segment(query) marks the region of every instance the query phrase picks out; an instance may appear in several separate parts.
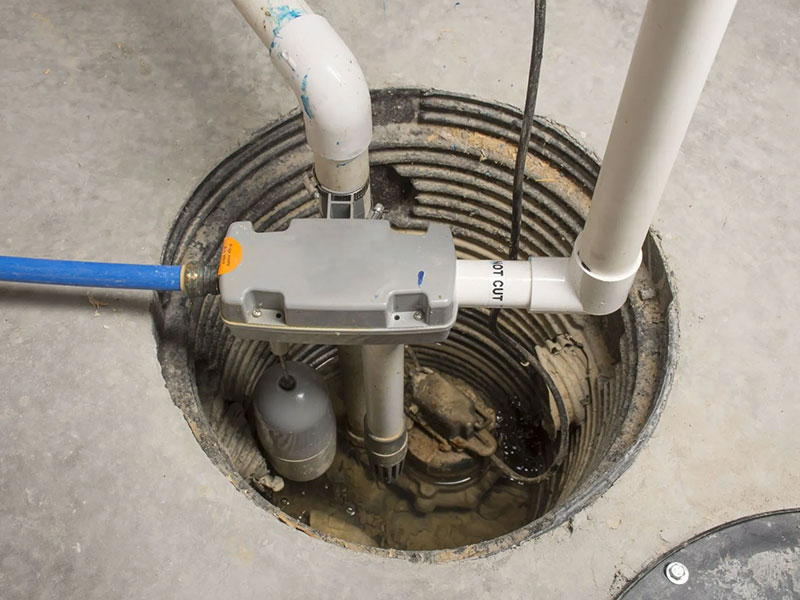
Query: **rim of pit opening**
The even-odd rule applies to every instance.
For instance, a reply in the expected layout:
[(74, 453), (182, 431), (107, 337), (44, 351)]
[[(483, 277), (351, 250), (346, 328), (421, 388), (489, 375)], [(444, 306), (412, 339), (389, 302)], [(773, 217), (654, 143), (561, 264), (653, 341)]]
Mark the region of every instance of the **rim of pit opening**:
[[(622, 386), (632, 397), (625, 401), (624, 433), (613, 437), (603, 451), (607, 453), (585, 474), (565, 501), (524, 526), (495, 538), (456, 548), (432, 550), (404, 550), (366, 546), (330, 536), (292, 518), (257, 492), (236, 470), (201, 408), (190, 347), (199, 333), (188, 326), (200, 322), (204, 304), (162, 292), (153, 305), (159, 359), (167, 387), (205, 453), (232, 484), (271, 516), (311, 537), (370, 554), (433, 563), (486, 556), (513, 548), (561, 525), (602, 495), (624, 472), (653, 433), (671, 387), (678, 350), (678, 307), (674, 282), (655, 233), (650, 232), (645, 243), (640, 285), (635, 285), (615, 327), (623, 327), (618, 342), (631, 345), (639, 355), (650, 351), (656, 357), (647, 390), (641, 391), (635, 363), (631, 381)], [(522, 114), (517, 108), (464, 95), (417, 88), (392, 88), (372, 91), (374, 134), (371, 152), (373, 202), (385, 203), (380, 194), (400, 194), (407, 198), (397, 209), (401, 226), (441, 218), (449, 219), (460, 256), (505, 258), (514, 161)], [(254, 133), (250, 140), (214, 167), (192, 193), (173, 222), (163, 253), (164, 265), (194, 261), (214, 264), (229, 223), (240, 220), (253, 220), (259, 228), (283, 227), (291, 218), (315, 216), (317, 206), (309, 180), (313, 158), (305, 143), (302, 116), (298, 110)], [(567, 255), (585, 217), (599, 169), (599, 160), (560, 124), (538, 117), (533, 126), (526, 172), (526, 207), (522, 255)], [(459, 194), (488, 206), (487, 222), (472, 222), (460, 212)], [(269, 170), (270, 190), (254, 184)], [(609, 329), (602, 320), (616, 317), (586, 317)], [(439, 212), (425, 204), (431, 197)], [(497, 225), (495, 231), (486, 231), (487, 223)], [(223, 325), (204, 323), (204, 328)]]

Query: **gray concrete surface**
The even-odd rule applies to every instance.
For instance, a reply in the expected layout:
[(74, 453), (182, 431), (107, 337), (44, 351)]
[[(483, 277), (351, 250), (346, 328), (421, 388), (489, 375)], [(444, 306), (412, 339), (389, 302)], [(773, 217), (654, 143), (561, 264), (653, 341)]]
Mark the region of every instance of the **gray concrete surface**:
[[(800, 419), (795, 328), (800, 315), (798, 186), (800, 67), (800, 11), (794, 0), (740, 1), (655, 223), (679, 285), (682, 335), (676, 382), (654, 438), (610, 491), (566, 526), (494, 557), (436, 566), (364, 556), (305, 537), (265, 514), (231, 486), (204, 455), (165, 389), (157, 362), (146, 293), (91, 292), (103, 305), (95, 309), (84, 290), (44, 290), (31, 286), (0, 285), (0, 597), (5, 598), (396, 598), (400, 597), (609, 598), (641, 567), (684, 538), (735, 517), (800, 504)], [(272, 71), (267, 55), (237, 13), (224, 0), (122, 1), (37, 0), (4, 2), (0, 9), (0, 247), (1, 253), (101, 260), (156, 261), (173, 215), (204, 174), (258, 128), (293, 108), (294, 100)], [(521, 105), (529, 50), (530, 2), (360, 0), (315, 2), (351, 45), (373, 87), (413, 84), (463, 92)], [(550, 3), (539, 111), (571, 127), (602, 155), (644, 3), (618, 0), (562, 0)]]

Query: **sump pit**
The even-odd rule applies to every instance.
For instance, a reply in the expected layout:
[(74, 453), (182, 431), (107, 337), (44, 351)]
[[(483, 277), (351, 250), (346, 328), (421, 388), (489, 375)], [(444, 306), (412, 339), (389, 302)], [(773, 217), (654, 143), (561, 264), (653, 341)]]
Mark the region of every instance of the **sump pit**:
[[(403, 490), (374, 483), (341, 431), (336, 461), (325, 477), (306, 484), (290, 483), (278, 493), (265, 486), (264, 460), (250, 429), (249, 397), (261, 372), (275, 361), (266, 343), (234, 339), (223, 326), (214, 296), (200, 301), (163, 296), (156, 318), (160, 360), (170, 394), (184, 413), (202, 447), (224, 474), (261, 506), (297, 528), (337, 543), (360, 543), (390, 554), (434, 550), (423, 555), (433, 560), (482, 555), (507, 548), (560, 524), (607, 489), (626, 467), (654, 427), (671, 378), (677, 330), (676, 309), (668, 272), (655, 240), (649, 237), (644, 247), (644, 263), (624, 308), (604, 318), (503, 311), (499, 325), (540, 358), (570, 399), (570, 453), (555, 477), (536, 485), (521, 486), (502, 476), (487, 482), (484, 470), (443, 458), (441, 468), (471, 479), (453, 477), (437, 489), (434, 506), (419, 503), (419, 481)], [(460, 258), (501, 258), (507, 251), (512, 175), (521, 114), (514, 108), (441, 92), (405, 89), (373, 92), (374, 139), (370, 150), (373, 200), (386, 206), (386, 216), (395, 228), (419, 231), (434, 221), (451, 227)], [(318, 216), (310, 182), (311, 154), (305, 145), (302, 118), (296, 115), (268, 127), (214, 169), (191, 196), (176, 219), (164, 250), (164, 263), (217, 261), (225, 231), (232, 221), (250, 220), (259, 231), (284, 229), (293, 218)], [(489, 330), (486, 310), (464, 309), (446, 343), (414, 347), (407, 361), (430, 367), (496, 409), (504, 458), (522, 474), (540, 473), (553, 453), (552, 424), (542, 386), (497, 342)], [(568, 256), (585, 215), (600, 165), (559, 126), (539, 119), (534, 126), (527, 164), (521, 256)], [(321, 370), (330, 383), (336, 407), (338, 351), (328, 346), (297, 346), (292, 357)], [(487, 487), (468, 494), (482, 494), (478, 503), (457, 495), (479, 484)], [(434, 552), (446, 548), (462, 548), (459, 552)]]

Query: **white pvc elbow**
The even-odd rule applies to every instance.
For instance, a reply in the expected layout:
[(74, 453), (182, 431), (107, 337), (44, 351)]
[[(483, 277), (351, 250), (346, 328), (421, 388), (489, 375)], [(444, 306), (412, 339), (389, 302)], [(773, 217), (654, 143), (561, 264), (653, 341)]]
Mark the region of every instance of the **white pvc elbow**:
[(324, 17), (313, 13), (309, 6), (301, 0), (284, 0), (279, 4), (266, 0), (233, 0), (234, 4), (269, 50), (273, 63), (295, 93), (305, 121), (307, 141), (315, 155), (337, 162), (349, 162), (366, 151), (370, 143), (372, 130), (371, 105), (368, 86), (356, 58)]
[[(565, 270), (569, 286), (577, 298), (583, 312), (599, 316), (610, 314), (621, 308), (627, 299), (632, 285), (642, 260), (642, 254), (641, 249), (633, 264), (627, 268), (619, 271), (604, 273), (595, 270), (591, 270), (581, 261), (579, 250), (575, 250), (568, 260), (568, 264)], [(579, 249), (580, 236), (576, 241), (575, 248)]]
[(320, 184), (329, 191), (340, 193), (351, 193), (361, 189), (367, 182), (369, 175), (369, 163), (366, 153), (371, 140), (372, 126), (371, 102), (367, 83), (355, 57), (344, 42), (322, 16), (314, 14), (303, 0), (283, 0), (279, 3), (268, 0), (232, 0), (235, 5), (265, 45), (269, 48), (271, 59), (296, 96), (304, 118), (307, 142), (314, 154), (315, 170)]
[(366, 81), (355, 57), (324, 17), (313, 14), (306, 14), (292, 20), (281, 27), (271, 44), (270, 54), (274, 64), (293, 90), (302, 108), (308, 144), (315, 154), (331, 161), (348, 162), (358, 157), (367, 150), (371, 140), (372, 124), (370, 95)]

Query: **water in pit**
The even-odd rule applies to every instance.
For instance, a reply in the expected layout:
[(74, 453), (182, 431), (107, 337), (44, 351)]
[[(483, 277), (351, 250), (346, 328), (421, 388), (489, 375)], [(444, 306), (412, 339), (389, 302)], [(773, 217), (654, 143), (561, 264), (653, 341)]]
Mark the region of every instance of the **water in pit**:
[[(336, 455), (332, 465), (325, 475), (309, 482), (296, 482), (285, 480), (285, 487), (279, 492), (265, 492), (265, 498), (289, 515), (317, 530), (346, 541), (372, 546), (405, 550), (428, 550), (459, 547), (497, 537), (523, 526), (534, 518), (535, 505), (531, 497), (536, 486), (526, 486), (489, 473), (493, 483), (475, 508), (437, 508), (429, 512), (421, 512), (414, 507), (414, 495), (398, 486), (379, 483), (374, 479), (362, 451), (349, 445), (344, 427), (343, 407), (335, 384), (331, 385), (333, 403), (338, 425)], [(502, 453), (506, 461), (517, 468), (521, 474), (535, 474), (543, 469), (543, 447), (550, 445), (542, 429), (523, 427), (532, 434), (509, 441), (509, 434), (520, 425), (515, 416), (501, 411), (498, 418)], [(521, 408), (521, 402), (515, 398), (512, 403)], [(458, 380), (458, 385), (468, 387), (465, 382)], [(484, 474), (479, 474), (473, 479), (480, 480)], [(470, 483), (460, 483), (464, 487)]]

